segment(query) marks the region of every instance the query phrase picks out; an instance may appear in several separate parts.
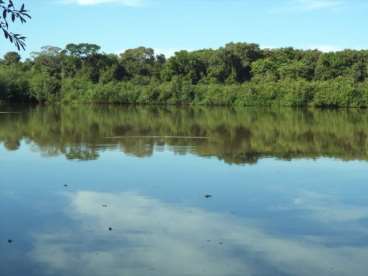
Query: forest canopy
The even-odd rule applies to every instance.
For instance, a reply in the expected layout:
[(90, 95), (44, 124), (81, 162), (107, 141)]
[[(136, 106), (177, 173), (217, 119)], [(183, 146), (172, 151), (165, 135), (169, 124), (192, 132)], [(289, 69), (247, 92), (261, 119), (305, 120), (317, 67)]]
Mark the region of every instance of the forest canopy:
[(127, 50), (119, 55), (103, 53), (98, 45), (85, 43), (77, 44), (71, 43), (62, 48), (51, 46), (46, 46), (23, 61), (17, 52), (6, 53), (0, 61), (0, 100), (14, 102), (83, 102), (129, 104), (194, 104), (217, 105), (263, 105), (353, 107), (368, 107), (368, 50), (348, 50), (326, 53), (316, 50), (303, 50), (291, 48), (262, 49), (255, 43), (230, 43), (218, 49), (205, 49), (193, 51), (179, 51), (169, 58), (157, 53), (151, 48), (141, 47)]

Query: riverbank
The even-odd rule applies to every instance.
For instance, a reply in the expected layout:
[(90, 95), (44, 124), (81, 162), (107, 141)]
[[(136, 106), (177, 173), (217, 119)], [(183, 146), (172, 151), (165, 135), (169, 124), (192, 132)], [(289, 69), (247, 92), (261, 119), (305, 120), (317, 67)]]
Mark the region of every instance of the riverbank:
[(331, 81), (314, 81), (316, 82), (286, 80), (277, 82), (248, 82), (241, 84), (230, 85), (216, 84), (200, 84), (194, 85), (187, 81), (182, 80), (178, 80), (160, 84), (158, 83), (152, 83), (148, 85), (135, 85), (131, 83), (118, 83), (98, 84), (96, 85), (90, 84), (87, 89), (82, 86), (78, 87), (78, 83), (71, 82), (69, 86), (63, 88), (60, 100), (66, 102), (76, 101), (98, 103), (137, 104), (185, 104), (217, 106), (279, 106), (302, 107), (310, 106), (319, 107), (368, 107), (368, 82), (358, 83), (343, 79)]
[(178, 79), (168, 82), (151, 82), (145, 85), (141, 85), (130, 82), (123, 82), (95, 83), (71, 79), (64, 80), (57, 93), (49, 94), (41, 93), (44, 97), (37, 97), (37, 87), (30, 86), (25, 82), (25, 87), (10, 86), (2, 90), (3, 101), (14, 102), (79, 103), (132, 104), (175, 105), (197, 105), (220, 106), (263, 106), (318, 107), (368, 108), (368, 82), (354, 82), (343, 78), (334, 80), (322, 81), (286, 80), (275, 82), (258, 82), (252, 81), (241, 84), (226, 85), (222, 84), (193, 84), (186, 80)]

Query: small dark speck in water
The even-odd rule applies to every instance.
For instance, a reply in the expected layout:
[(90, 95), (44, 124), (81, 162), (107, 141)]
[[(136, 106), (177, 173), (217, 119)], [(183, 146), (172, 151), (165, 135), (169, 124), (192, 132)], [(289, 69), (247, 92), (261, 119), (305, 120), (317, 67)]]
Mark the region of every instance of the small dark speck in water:
[(109, 227), (108, 230), (111, 231), (112, 231), (112, 227)]
[(219, 245), (223, 245), (223, 242), (219, 242)]
[(64, 187), (68, 187), (68, 185), (66, 184), (64, 184)]
[(208, 199), (213, 197), (211, 196), (213, 195), (208, 194), (207, 193), (204, 197)]
[(107, 208), (108, 206), (109, 205), (103, 204), (102, 207)]
[(8, 242), (9, 244), (13, 243), (13, 240), (9, 239), (8, 238)]

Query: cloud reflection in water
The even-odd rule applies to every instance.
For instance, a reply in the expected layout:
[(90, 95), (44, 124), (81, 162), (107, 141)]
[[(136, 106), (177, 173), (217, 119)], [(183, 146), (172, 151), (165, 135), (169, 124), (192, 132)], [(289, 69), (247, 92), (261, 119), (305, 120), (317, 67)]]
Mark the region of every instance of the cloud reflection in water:
[[(232, 216), (211, 212), (197, 208), (179, 207), (137, 194), (129, 193), (114, 194), (90, 192), (78, 192), (70, 195), (71, 204), (66, 213), (75, 221), (74, 225), (56, 232), (35, 235), (34, 251), (30, 254), (35, 261), (44, 265), (52, 275), (73, 275), (90, 276), (99, 275), (114, 276), (121, 275), (138, 276), (149, 275), (174, 276), (189, 275), (222, 276), (267, 275), (365, 275), (368, 249), (348, 246), (336, 248), (323, 246), (323, 243), (306, 238), (295, 240), (270, 234), (254, 222), (241, 220)], [(111, 225), (114, 231), (107, 231)], [(102, 208), (105, 203), (108, 208)]]

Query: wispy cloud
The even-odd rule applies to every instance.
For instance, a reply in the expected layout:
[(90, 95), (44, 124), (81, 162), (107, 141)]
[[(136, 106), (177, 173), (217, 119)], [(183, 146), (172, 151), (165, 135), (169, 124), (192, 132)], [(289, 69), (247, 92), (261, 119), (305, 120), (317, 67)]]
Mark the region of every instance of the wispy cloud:
[(134, 7), (141, 6), (144, 4), (144, 0), (64, 0), (63, 3), (70, 4), (74, 4), (88, 6), (104, 4), (121, 4), (127, 6)]
[(343, 50), (343, 48), (332, 45), (327, 45), (327, 44), (325, 45), (310, 45), (306, 47), (302, 48), (305, 49), (315, 49), (319, 50), (323, 52), (335, 52)]
[(296, 6), (303, 10), (318, 10), (331, 8), (335, 8), (340, 6), (344, 4), (345, 3), (341, 0), (293, 0), (295, 6)]
[(297, 11), (304, 12), (312, 11), (325, 10), (329, 10), (338, 8), (344, 5), (345, 4), (345, 0), (287, 0), (284, 5), (279, 6), (276, 8), (272, 9), (273, 14), (275, 11), (276, 13), (281, 12), (293, 12)]

